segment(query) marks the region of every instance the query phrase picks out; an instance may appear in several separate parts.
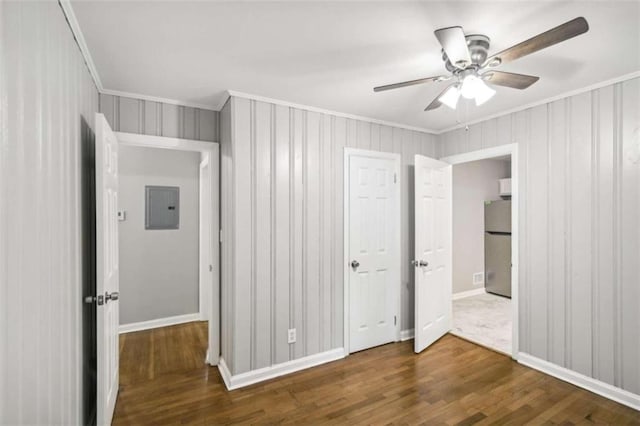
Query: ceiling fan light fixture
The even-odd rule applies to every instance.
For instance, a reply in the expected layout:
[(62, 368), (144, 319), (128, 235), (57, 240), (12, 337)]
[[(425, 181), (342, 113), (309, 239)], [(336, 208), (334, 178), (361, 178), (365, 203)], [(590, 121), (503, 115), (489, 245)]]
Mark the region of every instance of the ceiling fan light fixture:
[(453, 85), (447, 90), (445, 92), (438, 100), (443, 104), (450, 108), (455, 110), (461, 93), (457, 85)]
[(462, 84), (460, 90), (462, 96), (467, 99), (474, 99), (479, 86), (484, 84), (482, 80), (472, 73), (463, 78)]
[(496, 91), (487, 85), (486, 83), (482, 82), (482, 84), (478, 85), (476, 89), (475, 100), (476, 106), (479, 106), (485, 103), (495, 95)]

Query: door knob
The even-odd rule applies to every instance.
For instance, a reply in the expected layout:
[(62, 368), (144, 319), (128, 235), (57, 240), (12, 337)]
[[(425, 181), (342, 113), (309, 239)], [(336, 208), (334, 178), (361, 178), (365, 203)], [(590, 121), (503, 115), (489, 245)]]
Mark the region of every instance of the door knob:
[(416, 267), (424, 267), (428, 266), (428, 262), (427, 262), (423, 260), (413, 260), (411, 263)]
[(111, 293), (105, 292), (105, 302), (107, 302), (110, 300), (115, 301), (119, 299), (119, 292), (115, 292)]
[(356, 269), (360, 266), (360, 264), (357, 260), (353, 260), (351, 263), (351, 267), (355, 270)]

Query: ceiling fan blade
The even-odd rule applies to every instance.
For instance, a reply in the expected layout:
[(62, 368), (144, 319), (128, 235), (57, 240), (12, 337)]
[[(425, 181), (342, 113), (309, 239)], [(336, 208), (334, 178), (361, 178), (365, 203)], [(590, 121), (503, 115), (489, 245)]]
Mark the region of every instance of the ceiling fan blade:
[(439, 29), (434, 32), (436, 37), (442, 46), (444, 51), (449, 59), (452, 65), (458, 68), (463, 69), (472, 62), (469, 52), (464, 32), (462, 27), (457, 26), (455, 27), (451, 27)]
[(509, 62), (559, 43), (585, 33), (589, 30), (589, 26), (585, 18), (578, 17), (520, 43), (502, 51), (492, 56), (485, 61), (485, 65), (495, 66)]
[(373, 88), (374, 92), (378, 92), (388, 90), (404, 87), (432, 82), (449, 80), (450, 76), (439, 76), (433, 77), (424, 78), (402, 82), (386, 85), (380, 86)]
[(424, 110), (425, 111), (430, 111), (436, 109), (442, 105), (442, 104), (439, 99), (451, 87), (456, 85), (456, 83), (455, 83), (448, 85), (443, 91), (438, 94), (435, 98)]
[(488, 71), (481, 76), (487, 82), (496, 85), (508, 87), (516, 89), (525, 89), (527, 88), (539, 80), (539, 77), (513, 73), (497, 71)]

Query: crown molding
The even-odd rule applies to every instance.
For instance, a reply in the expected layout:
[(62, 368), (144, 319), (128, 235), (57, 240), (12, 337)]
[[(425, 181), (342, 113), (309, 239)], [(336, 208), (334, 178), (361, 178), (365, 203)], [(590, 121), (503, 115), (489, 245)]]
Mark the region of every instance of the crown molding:
[(410, 130), (434, 135), (438, 133), (433, 130), (399, 123), (386, 121), (362, 116), (334, 111), (315, 107), (262, 96), (250, 94), (233, 90), (228, 90), (226, 98), (224, 100), (226, 103), (227, 98), (231, 96), (241, 98), (274, 104), (314, 112), (363, 121), (371, 123)]
[(70, 1), (71, 0), (57, 0), (60, 6), (78, 46), (83, 56), (90, 74), (99, 92), (103, 91), (103, 86), (87, 45), (72, 7)]
[(220, 111), (220, 109), (216, 109), (216, 107), (210, 105), (190, 102), (183, 101), (172, 99), (153, 96), (136, 93), (114, 90), (106, 89), (98, 91), (102, 94), (136, 99), (181, 106), (183, 106), (201, 109), (215, 111)]
[(570, 91), (548, 98), (511, 109), (478, 119), (446, 128), (437, 132), (436, 134), (440, 135), (448, 132), (493, 119), (518, 112), (566, 98), (584, 93), (632, 79), (640, 77), (640, 71), (636, 71), (631, 73), (630, 73), (578, 89)]

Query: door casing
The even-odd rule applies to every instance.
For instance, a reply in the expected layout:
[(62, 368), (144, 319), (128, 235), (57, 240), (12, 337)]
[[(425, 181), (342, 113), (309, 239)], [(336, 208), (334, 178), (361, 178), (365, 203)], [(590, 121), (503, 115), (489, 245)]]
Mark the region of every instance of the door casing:
[(395, 255), (394, 265), (395, 263), (394, 273), (397, 284), (395, 288), (396, 320), (395, 329), (395, 341), (400, 341), (401, 315), (401, 201), (401, 193), (402, 183), (400, 170), (401, 162), (400, 154), (382, 152), (350, 148), (344, 148), (344, 225), (343, 229), (344, 239), (343, 267), (344, 287), (344, 348), (345, 356), (349, 355), (350, 351), (350, 274), (349, 242), (350, 222), (350, 184), (349, 175), (350, 157), (358, 156), (381, 159), (389, 159), (394, 161), (394, 171), (397, 183), (396, 188), (398, 192), (397, 200), (392, 219), (395, 223), (397, 231), (393, 244)]

